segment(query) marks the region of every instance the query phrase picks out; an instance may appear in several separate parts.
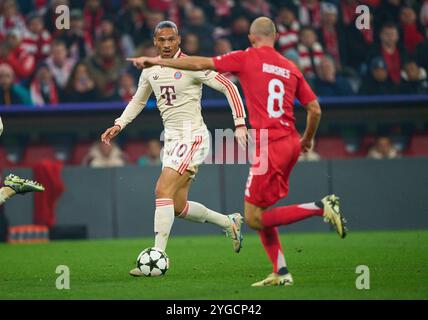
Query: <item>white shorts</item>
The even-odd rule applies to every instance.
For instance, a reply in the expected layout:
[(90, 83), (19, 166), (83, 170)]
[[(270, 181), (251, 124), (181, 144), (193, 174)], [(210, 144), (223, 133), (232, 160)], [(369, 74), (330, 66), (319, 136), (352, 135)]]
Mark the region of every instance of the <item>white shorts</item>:
[(209, 132), (205, 126), (192, 132), (191, 136), (186, 138), (170, 136), (170, 137), (165, 136), (165, 142), (162, 159), (163, 167), (168, 167), (173, 169), (182, 175), (184, 172), (188, 171), (192, 172), (192, 179), (197, 172), (199, 166), (203, 163), (209, 152), (210, 146)]

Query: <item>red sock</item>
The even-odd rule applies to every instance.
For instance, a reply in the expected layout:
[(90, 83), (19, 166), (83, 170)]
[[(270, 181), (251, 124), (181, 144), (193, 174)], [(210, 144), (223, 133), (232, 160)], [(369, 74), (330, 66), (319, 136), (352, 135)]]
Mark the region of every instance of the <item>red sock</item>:
[(272, 227), (283, 225), (287, 225), (307, 218), (315, 215), (319, 216), (323, 216), (323, 209), (319, 208), (315, 203), (306, 204), (287, 206), (278, 207), (265, 211), (262, 215), (262, 222), (263, 226), (267, 228)]
[(288, 271), (286, 267), (286, 264), (281, 245), (278, 230), (275, 226), (274, 228), (266, 228), (258, 231), (261, 241), (268, 256), (273, 266), (273, 272), (277, 273), (281, 269), (282, 273), (287, 273)]

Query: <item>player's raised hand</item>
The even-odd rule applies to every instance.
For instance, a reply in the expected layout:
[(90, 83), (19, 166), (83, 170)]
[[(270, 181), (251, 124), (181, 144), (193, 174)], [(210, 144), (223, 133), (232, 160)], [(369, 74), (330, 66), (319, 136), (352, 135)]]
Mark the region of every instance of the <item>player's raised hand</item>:
[(303, 153), (307, 153), (312, 147), (312, 139), (308, 139), (304, 137), (301, 140), (301, 152)]
[(248, 131), (246, 126), (240, 126), (236, 128), (235, 133), (235, 137), (238, 143), (243, 150), (245, 150), (247, 145), (248, 139)]
[(116, 125), (114, 125), (106, 130), (101, 136), (101, 141), (106, 144), (109, 145), (110, 145), (111, 138), (112, 139), (118, 135), (121, 130), (120, 126)]
[(126, 60), (133, 63), (133, 64), (136, 68), (141, 69), (147, 68), (152, 66), (158, 64), (160, 57), (137, 57), (135, 58), (127, 58)]

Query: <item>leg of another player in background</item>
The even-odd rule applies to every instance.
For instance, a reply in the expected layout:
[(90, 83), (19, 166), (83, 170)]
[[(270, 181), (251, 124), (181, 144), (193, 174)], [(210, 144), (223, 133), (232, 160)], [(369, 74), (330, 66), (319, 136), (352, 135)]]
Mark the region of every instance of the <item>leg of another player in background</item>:
[(13, 197), (16, 193), (12, 188), (8, 187), (1, 187), (0, 190), (0, 205), (3, 205), (9, 198)]
[(162, 171), (162, 172), (157, 182), (155, 190), (156, 202), (155, 216), (154, 220), (155, 242), (155, 248), (165, 251), (170, 233), (174, 220), (174, 199), (175, 195), (180, 188), (185, 185), (190, 178), (187, 173), (181, 175), (176, 171), (166, 166)]
[(252, 204), (246, 201), (245, 204), (245, 220), (248, 226), (257, 231), (259, 235), (260, 239), (269, 258), (273, 266), (273, 272), (282, 275), (288, 273), (287, 265), (285, 259), (282, 248), (277, 227), (264, 227), (262, 223), (262, 216), (266, 209)]
[(186, 173), (189, 177), (188, 181), (178, 190), (174, 197), (175, 215), (180, 218), (191, 221), (200, 223), (204, 223), (206, 222), (214, 224), (224, 229), (230, 226), (231, 222), (227, 216), (223, 214), (214, 211), (207, 208), (203, 205), (197, 202), (187, 201), (188, 197), (188, 194), (192, 181), (190, 174), (187, 170)]

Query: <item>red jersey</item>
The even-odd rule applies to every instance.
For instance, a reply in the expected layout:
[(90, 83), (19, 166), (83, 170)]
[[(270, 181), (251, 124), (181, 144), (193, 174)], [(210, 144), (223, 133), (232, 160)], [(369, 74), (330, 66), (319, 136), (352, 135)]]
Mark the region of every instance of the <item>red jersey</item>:
[(299, 100), (301, 104), (305, 105), (312, 101), (316, 100), (316, 96), (306, 81), (298, 68), (290, 61), (277, 52), (274, 48), (267, 46), (256, 48), (249, 48), (244, 51), (236, 51), (220, 56), (214, 57), (213, 60), (216, 70), (220, 72), (231, 72), (238, 76), (244, 92), (251, 125), (253, 129), (269, 129), (269, 141), (275, 140), (282, 137), (287, 136), (296, 131), (295, 126), (295, 119), (293, 110), (295, 97)]

